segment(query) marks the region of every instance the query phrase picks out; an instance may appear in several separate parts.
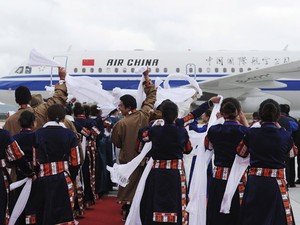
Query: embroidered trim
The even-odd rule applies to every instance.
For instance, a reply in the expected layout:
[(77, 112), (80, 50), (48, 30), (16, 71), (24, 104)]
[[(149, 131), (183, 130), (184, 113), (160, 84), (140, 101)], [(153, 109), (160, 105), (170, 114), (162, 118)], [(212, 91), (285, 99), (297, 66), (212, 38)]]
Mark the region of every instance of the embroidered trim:
[(49, 176), (54, 175), (61, 173), (65, 171), (68, 172), (68, 170), (69, 166), (67, 161), (60, 161), (58, 162), (53, 162), (41, 164), (40, 167), (39, 177)]
[(285, 210), (287, 222), (287, 225), (293, 225), (292, 209), (290, 202), (289, 195), (287, 190), (287, 186), (285, 180), (283, 179), (276, 178), (277, 182), (278, 183), (282, 198)]
[(183, 167), (183, 160), (179, 159), (174, 159), (176, 160), (154, 160), (152, 168), (167, 169), (182, 169)]
[(249, 173), (247, 174), (257, 176), (272, 177), (276, 179), (281, 193), (282, 199), (285, 209), (286, 217), (287, 221), (287, 225), (293, 225), (292, 210), (290, 203), (289, 195), (287, 189), (287, 187), (285, 179), (285, 173), (284, 169), (280, 169), (262, 168), (250, 168)]
[(228, 180), (231, 168), (225, 167), (221, 167), (217, 166), (219, 167), (214, 167), (213, 172), (213, 178), (223, 180)]
[(69, 175), (67, 174), (69, 173), (64, 173), (67, 184), (69, 196), (70, 198), (70, 203), (73, 210), (75, 203), (75, 193), (73, 183)]
[(153, 221), (156, 222), (164, 222), (173, 223), (177, 223), (177, 213), (165, 213), (157, 212), (153, 212)]
[(1, 159), (0, 162), (0, 167), (1, 167), (5, 168), (6, 166), (6, 160), (5, 159)]
[(188, 115), (183, 118), (184, 123), (184, 127), (185, 127), (193, 122), (194, 120), (195, 119), (193, 114), (189, 113)]
[(283, 179), (285, 178), (285, 174), (284, 169), (279, 169), (263, 168), (257, 168), (253, 167), (249, 169), (248, 175), (262, 176), (267, 177), (271, 177)]
[(6, 151), (8, 160), (10, 161), (14, 161), (21, 158), (21, 157), (25, 155), (24, 154), (22, 150), (20, 148), (17, 142), (15, 141), (13, 141), (9, 146), (8, 144)]
[(36, 215), (34, 214), (30, 215), (26, 215), (25, 220), (25, 224), (36, 224)]
[(71, 221), (67, 222), (56, 224), (54, 225), (75, 225), (75, 221)]

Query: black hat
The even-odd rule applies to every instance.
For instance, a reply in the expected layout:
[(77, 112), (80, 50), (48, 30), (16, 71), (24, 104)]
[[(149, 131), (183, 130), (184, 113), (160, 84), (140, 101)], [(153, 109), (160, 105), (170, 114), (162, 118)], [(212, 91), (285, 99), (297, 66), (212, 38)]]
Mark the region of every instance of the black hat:
[(24, 104), (29, 104), (30, 101), (32, 97), (30, 91), (27, 87), (23, 86), (19, 86), (15, 91), (15, 100), (19, 105)]

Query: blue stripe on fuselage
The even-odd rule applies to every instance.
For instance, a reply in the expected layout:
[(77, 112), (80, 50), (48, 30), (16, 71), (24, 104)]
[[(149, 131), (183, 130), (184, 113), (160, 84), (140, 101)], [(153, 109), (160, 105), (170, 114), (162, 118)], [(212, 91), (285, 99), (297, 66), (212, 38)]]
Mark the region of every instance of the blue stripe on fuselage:
[[(30, 90), (35, 91), (45, 91), (45, 87), (50, 85), (50, 77), (49, 73), (48, 75), (40, 75), (6, 76), (0, 78), (0, 90), (15, 90), (19, 85), (27, 86)], [(137, 89), (141, 75), (137, 74), (132, 74), (128, 75), (118, 74), (111, 75), (105, 74), (107, 75), (91, 74), (75, 74), (77, 75), (72, 74), (71, 76), (88, 76), (98, 78), (110, 78), (113, 80), (103, 80), (99, 79), (102, 83), (103, 89), (107, 90), (111, 90), (116, 87), (119, 87), (123, 89)], [(300, 80), (280, 80), (278, 81), (287, 84), (287, 87), (281, 88), (264, 88), (260, 90), (269, 91), (275, 90), (278, 91), (300, 91)], [(169, 83), (171, 87), (175, 87), (188, 84), (188, 82), (181, 80), (170, 80)], [(196, 76), (197, 78), (204, 77), (223, 77), (229, 74), (200, 74), (202, 75), (197, 74)], [(160, 74), (149, 76), (154, 80), (155, 77), (160, 77), (164, 78), (168, 75)], [(116, 78), (122, 78), (120, 77), (136, 78), (136, 80), (119, 80)], [(19, 78), (34, 78), (30, 81), (27, 80), (23, 81)], [(40, 78), (46, 79), (48, 76), (49, 80), (36, 80)], [(52, 78), (58, 79), (58, 75), (53, 75)], [(11, 80), (7, 81), (2, 81), (2, 79), (7, 79), (12, 78)], [(198, 83), (204, 80), (197, 80)], [(57, 81), (53, 81), (53, 84), (57, 83)], [(195, 77), (192, 74), (191, 77)]]

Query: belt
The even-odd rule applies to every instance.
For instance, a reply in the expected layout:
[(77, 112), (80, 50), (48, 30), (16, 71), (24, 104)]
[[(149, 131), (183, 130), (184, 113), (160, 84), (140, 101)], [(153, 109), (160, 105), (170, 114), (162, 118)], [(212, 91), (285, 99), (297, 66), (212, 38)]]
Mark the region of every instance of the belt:
[(228, 180), (231, 168), (227, 167), (223, 167), (217, 166), (215, 168), (214, 166), (213, 173), (213, 178), (221, 180)]
[(262, 176), (267, 177), (271, 177), (283, 179), (285, 178), (285, 174), (284, 169), (279, 169), (263, 168), (257, 168), (253, 167), (249, 169), (248, 175)]
[(152, 168), (167, 169), (183, 169), (183, 160), (179, 159), (175, 159), (173, 160), (154, 160)]
[(61, 161), (57, 162), (52, 162), (48, 163), (40, 164), (40, 168), (39, 177), (49, 176), (61, 173), (65, 171), (68, 172), (69, 165), (67, 161)]

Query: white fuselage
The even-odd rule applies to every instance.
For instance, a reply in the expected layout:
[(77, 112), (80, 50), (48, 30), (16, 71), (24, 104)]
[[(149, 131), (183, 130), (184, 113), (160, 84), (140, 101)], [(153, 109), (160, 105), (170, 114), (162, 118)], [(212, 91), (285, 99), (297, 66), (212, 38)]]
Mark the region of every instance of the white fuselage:
[[(62, 54), (54, 54), (48, 57), (63, 64), (71, 76), (90, 76), (99, 79), (102, 83), (103, 89), (107, 90), (111, 90), (116, 87), (127, 89), (136, 89), (138, 85), (141, 75), (134, 72), (137, 67), (146, 66), (151, 69), (150, 76), (152, 80), (158, 77), (162, 79), (166, 78), (169, 74), (180, 73), (185, 73), (197, 80), (199, 83), (207, 80), (218, 79), (222, 77), (233, 75), (295, 61), (300, 60), (300, 52), (278, 51), (279, 52), (245, 51), (238, 51), (186, 52), (169, 52), (147, 51), (114, 51), (92, 52), (84, 51), (86, 52), (70, 52)], [(42, 93), (45, 97), (45, 85), (50, 86), (56, 83), (58, 79), (57, 69), (49, 67), (27, 67), (24, 65), (16, 68), (8, 75), (0, 77), (0, 102), (10, 103), (14, 102), (14, 91), (18, 86), (22, 85), (26, 86), (35, 93)], [(262, 89), (263, 92), (269, 93), (273, 96), (279, 96), (278, 100), (284, 100), (291, 104), (291, 109), (300, 112), (300, 101), (297, 100), (300, 89), (300, 79), (285, 79), (284, 77), (279, 81), (287, 85), (283, 88), (274, 88)], [(259, 102), (251, 102), (244, 106), (247, 111), (252, 112), (257, 109)], [(170, 82), (173, 87), (188, 84), (183, 81), (177, 80)], [(225, 97), (232, 96), (237, 97), (233, 90), (228, 90)]]

